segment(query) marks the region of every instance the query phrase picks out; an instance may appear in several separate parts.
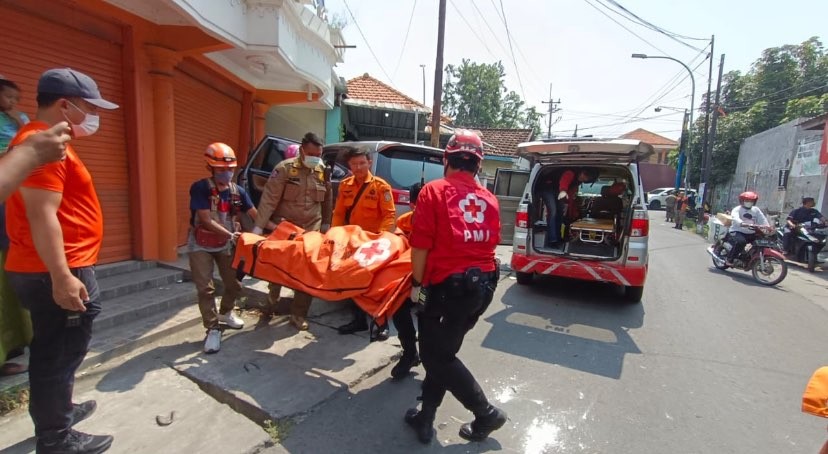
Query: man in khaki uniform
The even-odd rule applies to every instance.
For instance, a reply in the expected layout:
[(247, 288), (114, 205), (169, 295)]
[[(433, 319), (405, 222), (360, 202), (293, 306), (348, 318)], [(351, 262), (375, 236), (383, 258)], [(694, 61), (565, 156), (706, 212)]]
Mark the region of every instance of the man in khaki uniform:
[[(303, 137), (298, 157), (283, 160), (275, 167), (266, 185), (259, 204), (257, 220), (253, 233), (261, 234), (265, 227), (285, 220), (309, 231), (327, 231), (331, 224), (332, 201), (331, 185), (321, 158), (322, 142), (314, 133), (309, 132)], [(306, 318), (312, 299), (310, 295), (296, 290), (291, 309), (290, 321), (299, 330), (308, 330)], [(267, 315), (272, 313), (279, 301), (281, 285), (270, 284)]]

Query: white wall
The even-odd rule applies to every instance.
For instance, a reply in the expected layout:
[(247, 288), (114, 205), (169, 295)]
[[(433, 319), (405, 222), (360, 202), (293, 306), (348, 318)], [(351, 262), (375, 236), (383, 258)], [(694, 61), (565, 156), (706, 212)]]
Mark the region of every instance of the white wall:
[(325, 110), (280, 106), (274, 106), (268, 112), (266, 116), (266, 132), (270, 134), (285, 137), (290, 139), (299, 140), (308, 132), (314, 132), (320, 137), (325, 137)]

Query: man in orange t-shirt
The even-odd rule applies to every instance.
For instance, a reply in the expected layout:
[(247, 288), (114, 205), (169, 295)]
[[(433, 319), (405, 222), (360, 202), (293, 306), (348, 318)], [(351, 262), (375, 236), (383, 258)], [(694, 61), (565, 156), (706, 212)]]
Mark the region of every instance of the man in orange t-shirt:
[[(93, 320), (100, 311), (100, 294), (94, 272), (103, 236), (103, 221), (101, 209), (90, 174), (71, 146), (66, 145), (66, 159), (34, 169), (8, 201), (6, 215), (10, 246), (5, 267), (11, 284), (23, 305), (31, 312), (33, 328), (29, 367), (30, 393), (29, 411), (34, 424), (38, 452), (105, 452), (114, 440), (111, 436), (94, 436), (75, 431), (72, 426), (92, 413), (96, 407), (94, 400), (73, 405), (72, 394), (75, 372), (85, 357), (91, 337)], [(64, 68), (46, 71), (39, 80), (37, 92), (38, 111), (35, 120), (21, 128), (10, 144), (12, 148), (30, 136), (63, 121), (69, 121), (75, 139), (96, 133), (99, 123), (97, 109), (114, 109), (118, 106), (103, 99), (93, 79), (80, 72)]]

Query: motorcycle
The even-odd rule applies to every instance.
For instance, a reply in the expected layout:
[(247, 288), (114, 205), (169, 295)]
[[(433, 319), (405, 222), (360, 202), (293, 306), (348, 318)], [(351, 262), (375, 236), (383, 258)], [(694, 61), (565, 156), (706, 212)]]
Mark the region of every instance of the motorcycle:
[(773, 228), (756, 226), (752, 227), (756, 233), (756, 238), (752, 243), (748, 243), (742, 253), (734, 259), (732, 265), (726, 264), (726, 259), (733, 246), (730, 242), (730, 232), (713, 245), (706, 249), (711, 256), (715, 267), (720, 270), (732, 268), (744, 271), (750, 271), (755, 281), (762, 285), (773, 286), (783, 281), (787, 274), (787, 265), (783, 254), (778, 248), (776, 233)]
[(806, 264), (809, 272), (813, 272), (818, 262), (817, 257), (826, 244), (826, 238), (828, 238), (828, 228), (816, 219), (812, 222), (808, 222), (797, 224), (792, 231), (792, 236), (789, 253), (795, 261)]

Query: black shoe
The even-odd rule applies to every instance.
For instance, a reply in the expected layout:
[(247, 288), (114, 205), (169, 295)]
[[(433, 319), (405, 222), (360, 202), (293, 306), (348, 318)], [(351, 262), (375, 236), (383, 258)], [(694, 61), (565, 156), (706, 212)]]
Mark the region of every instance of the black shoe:
[(399, 360), (397, 364), (392, 368), (391, 373), (392, 378), (396, 379), (400, 379), (405, 377), (409, 375), (412, 368), (420, 364), (420, 358), (416, 353), (412, 356), (402, 356)]
[(406, 423), (410, 425), (414, 430), (419, 441), (424, 444), (429, 444), (435, 435), (435, 431), (433, 427), (434, 418), (436, 410), (433, 412), (418, 411), (415, 407), (407, 411), (404, 418)]
[(460, 437), (469, 441), (482, 441), (486, 439), (490, 433), (500, 428), (506, 423), (507, 419), (506, 413), (496, 407), (490, 406), (490, 411), (486, 416), (480, 417), (476, 417), (474, 421), (470, 423), (463, 424), (460, 429), (459, 434)]
[(347, 324), (341, 326), (337, 328), (339, 334), (345, 335), (368, 330), (368, 326), (367, 322), (363, 319), (356, 319), (358, 320), (353, 320)]
[(90, 435), (70, 429), (63, 439), (54, 441), (38, 439), (36, 449), (36, 453), (41, 454), (98, 454), (107, 451), (110, 447), (113, 441), (113, 437), (109, 435)]
[(372, 334), (371, 341), (384, 341), (388, 340), (389, 336), (389, 329), (387, 324), (379, 326), (376, 331)]
[(97, 405), (95, 400), (90, 400), (84, 402), (80, 404), (73, 404), (72, 417), (72, 421), (70, 427), (75, 425), (91, 416), (95, 412)]

